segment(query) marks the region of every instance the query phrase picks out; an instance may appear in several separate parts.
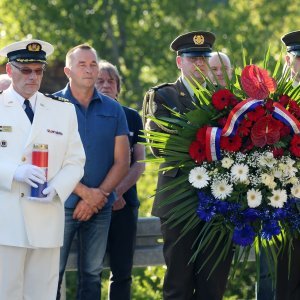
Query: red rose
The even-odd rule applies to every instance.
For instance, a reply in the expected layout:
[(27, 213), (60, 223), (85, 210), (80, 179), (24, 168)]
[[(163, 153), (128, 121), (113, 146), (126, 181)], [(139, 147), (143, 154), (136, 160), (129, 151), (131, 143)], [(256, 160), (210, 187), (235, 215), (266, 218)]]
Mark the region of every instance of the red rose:
[(247, 116), (248, 120), (255, 122), (266, 114), (266, 113), (265, 109), (261, 106), (256, 107), (253, 111), (247, 113)]
[(280, 136), (281, 138), (286, 136), (290, 135), (291, 131), (291, 129), (286, 125), (282, 123), (282, 126), (280, 130)]
[(282, 106), (287, 107), (289, 103), (289, 101), (292, 99), (287, 95), (281, 95), (279, 98), (279, 102)]
[(227, 107), (228, 107), (231, 98), (235, 96), (228, 90), (226, 89), (220, 89), (212, 95), (212, 103), (214, 107), (218, 110), (222, 110)]
[(207, 159), (206, 154), (205, 143), (202, 143), (198, 141), (193, 141), (190, 146), (189, 149), (189, 153), (191, 157), (195, 162), (199, 164)]
[(253, 122), (250, 120), (245, 118), (241, 121), (241, 125), (248, 128), (251, 127), (252, 127)]
[(267, 71), (258, 67), (255, 65), (248, 65), (242, 70), (241, 77), (241, 83), (244, 90), (248, 96), (254, 99), (263, 99), (267, 98), (270, 93), (275, 92), (277, 86), (276, 82), (273, 78), (269, 76)]
[(278, 158), (282, 157), (284, 153), (284, 149), (282, 148), (274, 148), (272, 152), (273, 152), (273, 154), (274, 158)]
[(263, 147), (266, 145), (272, 145), (279, 141), (280, 139), (280, 130), (282, 126), (282, 123), (273, 118), (271, 115), (268, 115), (263, 117), (256, 122), (252, 128), (251, 133), (251, 139), (254, 145), (258, 147)]
[(248, 139), (247, 137), (247, 140), (243, 142), (243, 143), (241, 151), (243, 153), (247, 152), (253, 149), (254, 145), (249, 137)]
[(239, 136), (243, 137), (248, 136), (250, 132), (250, 128), (252, 125), (252, 121), (251, 121), (247, 119), (243, 119), (240, 124), (237, 131), (239, 135)]
[(237, 130), (237, 134), (242, 137), (248, 136), (250, 132), (250, 129), (247, 127), (243, 126), (239, 126)]
[(220, 145), (221, 149), (232, 152), (236, 152), (237, 151), (241, 148), (242, 142), (242, 140), (240, 136), (236, 135), (232, 137), (221, 137), (220, 141)]
[(200, 142), (204, 143), (206, 138), (206, 130), (208, 126), (206, 125), (202, 127), (198, 129), (198, 130), (196, 134), (196, 140)]
[(272, 113), (274, 111), (273, 100), (269, 98), (268, 98), (265, 104), (266, 110), (270, 113)]
[(290, 146), (290, 151), (294, 156), (299, 157), (300, 157), (300, 136), (298, 135), (294, 135), (291, 141)]
[(227, 119), (226, 117), (223, 117), (219, 119), (218, 118), (217, 122), (219, 126), (223, 128), (225, 126)]
[(290, 100), (289, 103), (289, 111), (298, 118), (300, 117), (300, 108), (296, 101), (294, 100)]
[(234, 96), (230, 98), (230, 104), (233, 108), (234, 107), (239, 103), (239, 100), (235, 97)]

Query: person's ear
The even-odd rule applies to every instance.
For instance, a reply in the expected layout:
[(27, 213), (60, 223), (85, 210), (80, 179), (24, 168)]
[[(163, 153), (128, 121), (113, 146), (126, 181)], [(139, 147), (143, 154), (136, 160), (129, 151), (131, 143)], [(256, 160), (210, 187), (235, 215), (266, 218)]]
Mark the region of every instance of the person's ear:
[(64, 67), (64, 72), (68, 79), (70, 76), (70, 68), (66, 67)]
[(177, 56), (176, 59), (176, 64), (179, 70), (180, 68), (181, 70), (182, 64), (182, 57), (181, 56)]
[(291, 64), (291, 57), (288, 55), (286, 55), (285, 58), (286, 63), (290, 68)]
[(6, 72), (10, 78), (12, 75), (12, 68), (10, 64), (8, 62), (6, 65)]

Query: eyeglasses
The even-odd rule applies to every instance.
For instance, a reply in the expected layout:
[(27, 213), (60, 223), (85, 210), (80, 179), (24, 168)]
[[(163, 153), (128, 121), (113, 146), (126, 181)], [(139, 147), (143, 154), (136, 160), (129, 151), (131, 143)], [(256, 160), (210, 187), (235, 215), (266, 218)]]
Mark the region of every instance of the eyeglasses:
[(13, 66), (17, 69), (24, 75), (29, 75), (33, 72), (35, 72), (36, 75), (42, 75), (45, 70), (45, 67), (33, 70), (33, 69), (26, 67), (20, 67), (16, 65), (11, 63), (12, 67)]

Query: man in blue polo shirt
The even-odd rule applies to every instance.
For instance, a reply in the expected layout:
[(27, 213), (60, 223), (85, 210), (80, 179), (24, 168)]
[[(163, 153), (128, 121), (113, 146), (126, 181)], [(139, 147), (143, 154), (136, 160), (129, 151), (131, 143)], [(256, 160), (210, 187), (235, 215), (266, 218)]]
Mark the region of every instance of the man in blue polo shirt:
[(84, 44), (73, 48), (66, 54), (66, 64), (64, 71), (70, 81), (65, 88), (54, 95), (69, 99), (75, 106), (77, 115), (79, 131), (86, 154), (86, 161), (83, 178), (65, 203), (65, 223), (64, 244), (61, 249), (60, 260), (60, 276), (57, 296), (60, 300), (60, 287), (73, 237), (78, 233), (78, 251), (79, 255), (78, 270), (78, 279), (77, 300), (90, 300), (101, 299), (101, 281), (100, 274), (102, 270), (113, 203), (116, 198), (114, 190), (129, 170), (129, 156), (128, 129), (125, 115), (120, 105), (106, 96), (97, 92), (94, 86), (99, 74), (97, 52), (88, 45)]

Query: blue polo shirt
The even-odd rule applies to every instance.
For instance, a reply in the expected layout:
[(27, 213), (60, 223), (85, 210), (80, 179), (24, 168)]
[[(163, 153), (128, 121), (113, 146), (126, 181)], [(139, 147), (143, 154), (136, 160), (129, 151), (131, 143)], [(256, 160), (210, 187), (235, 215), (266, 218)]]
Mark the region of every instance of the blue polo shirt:
[[(94, 88), (94, 93), (91, 102), (87, 108), (83, 107), (73, 96), (70, 89), (69, 84), (62, 90), (55, 93), (54, 95), (66, 98), (75, 105), (77, 115), (79, 132), (84, 148), (86, 156), (86, 161), (84, 169), (84, 175), (81, 181), (86, 186), (95, 188), (99, 186), (104, 179), (114, 163), (114, 156), (115, 136), (128, 135), (129, 133), (125, 114), (120, 104), (103, 94), (98, 92)], [(80, 199), (80, 197), (72, 193), (65, 203), (65, 208), (74, 208)], [(105, 205), (111, 205), (116, 197), (115, 193), (111, 193), (108, 199), (108, 203)]]

